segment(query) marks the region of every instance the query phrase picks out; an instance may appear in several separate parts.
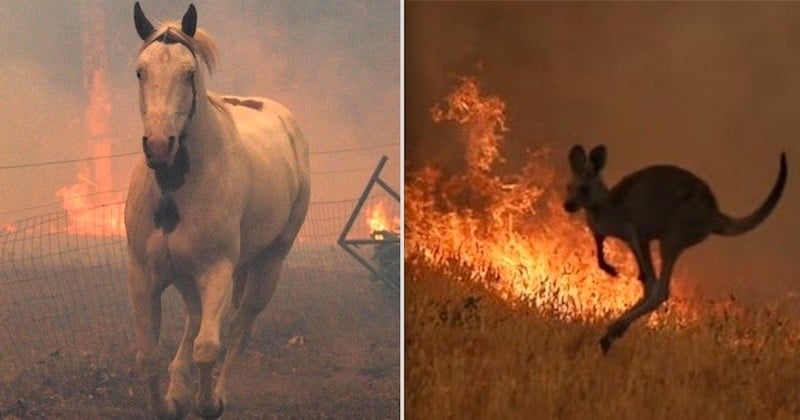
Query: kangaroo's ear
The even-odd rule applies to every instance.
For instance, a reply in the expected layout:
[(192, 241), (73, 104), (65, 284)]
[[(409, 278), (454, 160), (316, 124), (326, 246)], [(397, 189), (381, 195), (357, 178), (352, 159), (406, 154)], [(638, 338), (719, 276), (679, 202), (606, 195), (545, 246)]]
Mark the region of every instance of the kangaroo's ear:
[(134, 5), (134, 16), (135, 26), (138, 34), (142, 40), (146, 40), (154, 31), (154, 27), (146, 17), (143, 12), (138, 1)]
[(576, 145), (571, 148), (569, 155), (569, 159), (570, 167), (573, 173), (578, 173), (583, 171), (585, 167), (586, 163), (586, 154), (584, 148), (580, 145)]
[(594, 172), (599, 173), (604, 167), (606, 163), (607, 155), (607, 150), (605, 145), (599, 145), (594, 148), (590, 151), (589, 158)]
[(182, 20), (182, 26), (181, 30), (188, 36), (193, 37), (195, 33), (196, 29), (197, 19), (197, 13), (194, 5), (190, 3), (190, 5)]

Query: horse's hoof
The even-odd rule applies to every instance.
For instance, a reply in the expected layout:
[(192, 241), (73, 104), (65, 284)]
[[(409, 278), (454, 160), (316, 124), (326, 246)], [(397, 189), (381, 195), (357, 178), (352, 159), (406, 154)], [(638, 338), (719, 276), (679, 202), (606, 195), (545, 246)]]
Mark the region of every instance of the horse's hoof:
[(174, 419), (181, 419), (185, 417), (188, 413), (188, 410), (183, 406), (175, 399), (171, 399), (172, 402), (174, 406)]
[(222, 399), (220, 397), (219, 402), (219, 409), (215, 412), (208, 410), (203, 410), (199, 407), (195, 407), (196, 413), (198, 416), (204, 419), (215, 419), (219, 418), (223, 414), (224, 408), (224, 404)]
[(607, 336), (604, 336), (600, 341), (600, 345), (603, 355), (607, 354), (611, 346), (612, 342), (611, 338)]

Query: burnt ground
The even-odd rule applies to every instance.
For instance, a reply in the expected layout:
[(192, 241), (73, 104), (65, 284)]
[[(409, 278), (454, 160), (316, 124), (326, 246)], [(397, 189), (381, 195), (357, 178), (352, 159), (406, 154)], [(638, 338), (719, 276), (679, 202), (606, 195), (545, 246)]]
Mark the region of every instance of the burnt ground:
[[(333, 278), (312, 278), (308, 276), (290, 276), (282, 281), (272, 302), (258, 318), (251, 341), (239, 364), (229, 392), (229, 403), (223, 418), (359, 418), (382, 419), (400, 417), (400, 385), (399, 298), (388, 293), (384, 286), (371, 280), (362, 271), (346, 276), (338, 275)], [(87, 352), (74, 368), (53, 370), (58, 374), (31, 373), (14, 377), (0, 376), (0, 418), (148, 418), (147, 407), (133, 371), (133, 347), (125, 342), (124, 349), (98, 358)], [(173, 354), (179, 334), (180, 313), (174, 310), (164, 314), (166, 330), (163, 334), (164, 373), (168, 360)]]

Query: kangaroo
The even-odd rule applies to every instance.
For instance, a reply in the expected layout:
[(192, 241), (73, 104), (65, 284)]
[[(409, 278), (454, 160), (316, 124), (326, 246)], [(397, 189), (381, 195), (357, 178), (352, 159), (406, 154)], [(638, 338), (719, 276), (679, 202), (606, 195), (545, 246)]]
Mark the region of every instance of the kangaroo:
[[(621, 239), (627, 244), (635, 256), (639, 270), (639, 279), (643, 284), (643, 296), (611, 324), (599, 344), (604, 355), (608, 352), (614, 340), (620, 338), (634, 321), (658, 308), (669, 296), (671, 275), (677, 259), (684, 250), (703, 241), (712, 233), (727, 236), (740, 235), (758, 226), (774, 209), (782, 194), (786, 182), (787, 172), (785, 152), (781, 154), (779, 176), (768, 197), (757, 210), (743, 218), (733, 218), (721, 212), (713, 193), (704, 181), (686, 170), (670, 165), (657, 165), (646, 167), (623, 178), (610, 190), (600, 176), (606, 162), (607, 152), (605, 145), (596, 146), (587, 156), (583, 147), (577, 144), (569, 151), (569, 161), (572, 175), (563, 209), (570, 214), (585, 209), (587, 223), (594, 237), (599, 268), (612, 276), (617, 276), (617, 270), (605, 260), (603, 253), (604, 239), (609, 236)], [(651, 258), (650, 243), (657, 239), (660, 245), (661, 273), (656, 277)]]

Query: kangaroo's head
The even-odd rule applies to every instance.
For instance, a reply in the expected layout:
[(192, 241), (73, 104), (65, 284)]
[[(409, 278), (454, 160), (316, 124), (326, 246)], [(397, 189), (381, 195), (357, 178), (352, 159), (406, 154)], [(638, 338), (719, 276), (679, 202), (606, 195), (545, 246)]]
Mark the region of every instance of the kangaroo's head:
[(597, 146), (591, 150), (588, 157), (582, 145), (576, 145), (569, 151), (569, 161), (572, 174), (572, 178), (567, 189), (567, 196), (564, 203), (564, 209), (571, 214), (583, 208), (588, 208), (606, 198), (607, 190), (600, 176), (600, 172), (605, 166), (607, 151), (604, 145)]

